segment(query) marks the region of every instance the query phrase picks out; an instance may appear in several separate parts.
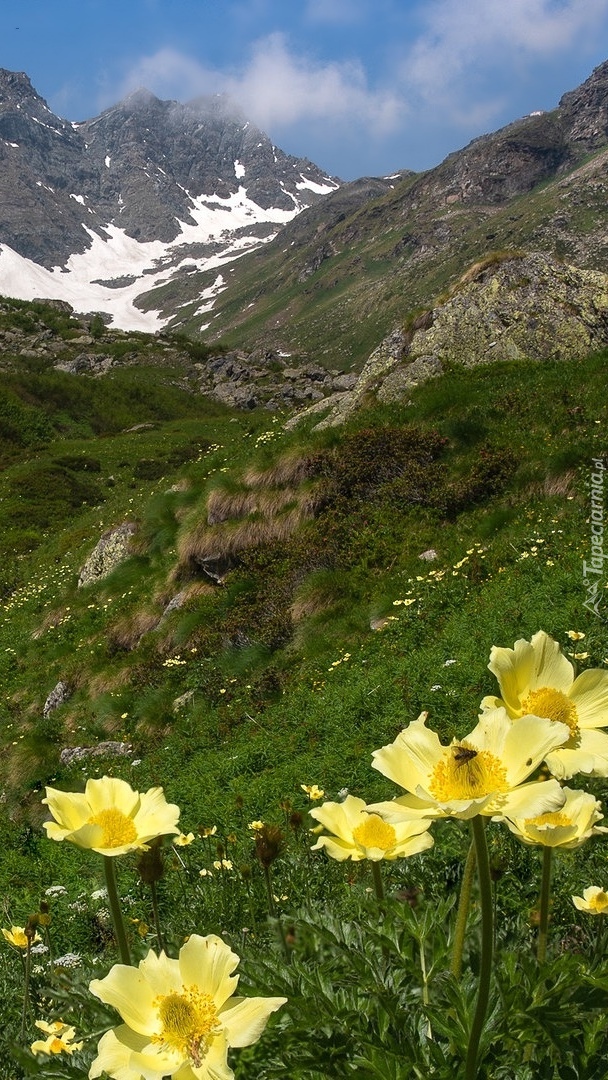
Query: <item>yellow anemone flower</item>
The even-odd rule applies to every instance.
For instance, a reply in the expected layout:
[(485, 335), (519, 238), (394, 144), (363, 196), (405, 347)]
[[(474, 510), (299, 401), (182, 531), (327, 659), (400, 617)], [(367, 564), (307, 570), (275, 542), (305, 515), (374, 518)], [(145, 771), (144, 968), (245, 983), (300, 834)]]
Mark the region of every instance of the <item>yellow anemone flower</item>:
[(324, 794), (324, 790), (319, 787), (315, 784), (309, 785), (301, 784), (300, 786), (302, 790), (306, 793), (311, 801), (315, 801), (321, 799)]
[(577, 909), (592, 915), (608, 914), (608, 893), (599, 887), (592, 886), (583, 890), (583, 897), (573, 896), (572, 899), (574, 904)]
[(570, 735), (565, 745), (551, 752), (545, 760), (549, 770), (560, 779), (567, 779), (579, 772), (600, 776), (608, 776), (608, 734), (597, 729), (608, 726), (608, 670), (590, 669), (576, 677), (573, 666), (561, 651), (559, 643), (541, 630), (528, 641), (521, 639), (515, 642), (514, 649), (492, 647), (488, 668), (498, 679), (501, 697), (487, 696), (481, 702), (482, 711), (503, 706), (513, 721), (529, 713), (567, 724)]
[(44, 1040), (38, 1040), (31, 1044), (30, 1049), (34, 1055), (41, 1053), (49, 1055), (64, 1053), (71, 1054), (82, 1049), (83, 1041), (73, 1042), (76, 1029), (59, 1021), (55, 1021), (49, 1024), (44, 1021), (36, 1021), (35, 1025), (49, 1036)]
[(180, 833), (173, 841), (174, 844), (178, 846), (188, 846), (195, 840), (195, 836), (193, 832), (190, 832), (187, 834)]
[(179, 833), (176, 823), (180, 812), (176, 805), (167, 803), (161, 787), (155, 787), (143, 794), (134, 791), (126, 781), (106, 776), (100, 779), (89, 779), (84, 793), (69, 793), (47, 787), (43, 804), (48, 805), (54, 820), (43, 823), (48, 836), (57, 841), (68, 840), (80, 847), (94, 850), (103, 855), (115, 856), (146, 847), (147, 842), (161, 835)]
[(104, 979), (91, 981), (90, 989), (93, 994), (119, 1011), (125, 1023), (105, 1033), (98, 1045), (98, 1053), (88, 1075), (93, 1080), (105, 1073), (126, 1080), (161, 1080), (179, 1075), (179, 1080), (230, 1080), (234, 1075), (227, 1063), (228, 1048), (250, 1046), (261, 1036), (270, 1015), (286, 1002), (287, 998), (232, 998), (239, 978), (233, 974), (240, 959), (223, 940), (213, 934), (206, 937), (193, 934), (180, 950), (179, 959), (170, 959), (162, 951), (159, 956), (150, 951), (137, 968), (116, 964)]
[[(18, 948), (26, 950), (28, 946), (28, 938), (25, 932), (25, 928), (16, 926), (12, 926), (10, 931), (2, 927), (2, 933), (4, 937), (9, 943)], [(39, 942), (42, 940), (39, 934), (36, 932), (35, 936), (32, 938), (31, 943)]]
[(597, 826), (596, 822), (603, 819), (600, 809), (601, 805), (592, 794), (563, 787), (562, 791), (565, 797), (564, 805), (558, 810), (531, 817), (522, 817), (512, 818), (506, 814), (503, 818), (509, 829), (525, 843), (529, 844), (570, 849), (578, 847), (593, 835), (608, 832), (607, 827)]
[(431, 824), (431, 818), (413, 817), (409, 820), (404, 820), (393, 825), (386, 822), (377, 814), (369, 811), (364, 801), (349, 794), (342, 803), (328, 802), (310, 811), (310, 815), (321, 823), (333, 835), (321, 835), (310, 850), (325, 849), (330, 857), (340, 861), (351, 858), (354, 862), (366, 859), (374, 861), (385, 859), (391, 860), (416, 854), (431, 847), (434, 841), (428, 830)]
[(565, 800), (557, 780), (524, 783), (550, 751), (568, 737), (567, 726), (533, 716), (524, 716), (517, 726), (513, 725), (504, 709), (497, 709), (482, 718), (474, 730), (463, 740), (454, 740), (447, 747), (441, 744), (437, 734), (426, 728), (426, 712), (401, 732), (393, 743), (374, 752), (373, 766), (411, 794), (368, 807), (392, 823), (417, 813), (423, 817), (453, 817), (468, 819), (477, 815), (500, 817), (505, 815), (530, 817), (560, 808)]

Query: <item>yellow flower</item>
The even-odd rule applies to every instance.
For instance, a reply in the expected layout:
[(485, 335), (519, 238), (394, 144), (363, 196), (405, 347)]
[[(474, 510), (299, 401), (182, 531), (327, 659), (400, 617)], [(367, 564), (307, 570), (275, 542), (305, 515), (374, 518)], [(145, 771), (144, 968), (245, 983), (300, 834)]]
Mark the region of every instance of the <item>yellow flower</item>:
[(264, 822), (260, 820), (254, 820), (247, 825), (249, 829), (254, 831), (258, 831), (264, 828)]
[(608, 832), (607, 828), (595, 824), (604, 818), (600, 811), (601, 805), (592, 794), (582, 791), (576, 791), (566, 787), (562, 789), (565, 799), (563, 806), (558, 810), (527, 818), (513, 818), (505, 815), (503, 819), (511, 831), (525, 843), (569, 849), (578, 847), (593, 835)]
[(178, 846), (187, 846), (192, 843), (195, 839), (194, 833), (190, 832), (187, 834), (180, 833), (177, 837), (174, 838), (173, 843)]
[(529, 642), (523, 639), (517, 641), (513, 649), (492, 647), (489, 668), (498, 680), (502, 697), (485, 697), (481, 704), (483, 710), (504, 706), (513, 721), (529, 713), (564, 723), (569, 727), (569, 737), (564, 746), (549, 753), (545, 761), (549, 769), (559, 779), (567, 779), (579, 772), (600, 776), (608, 776), (608, 734), (597, 729), (608, 726), (608, 670), (588, 669), (575, 678), (574, 667), (561, 651), (558, 643), (541, 630)]
[[(28, 939), (25, 933), (25, 928), (17, 926), (12, 926), (10, 931), (6, 929), (2, 928), (2, 933), (4, 937), (9, 943), (18, 948), (26, 950), (28, 946)], [(42, 940), (37, 931), (32, 940), (32, 944)]]
[(301, 789), (306, 793), (307, 793), (310, 800), (313, 801), (323, 798), (324, 794), (324, 790), (319, 788), (316, 784), (310, 785), (301, 784)]
[(54, 820), (43, 823), (48, 836), (56, 841), (69, 840), (80, 847), (94, 850), (104, 855), (115, 856), (146, 847), (148, 841), (162, 835), (180, 832), (176, 825), (180, 811), (176, 805), (167, 803), (161, 787), (156, 787), (141, 795), (121, 779), (105, 776), (100, 779), (89, 779), (84, 793), (69, 793), (47, 787), (43, 803), (48, 805)]
[(36, 1021), (34, 1025), (49, 1036), (44, 1040), (38, 1040), (31, 1044), (31, 1050), (34, 1055), (41, 1053), (49, 1055), (64, 1053), (71, 1054), (82, 1049), (83, 1041), (73, 1043), (75, 1029), (61, 1021), (55, 1021), (49, 1024), (43, 1021)]
[(583, 897), (573, 896), (572, 899), (574, 904), (577, 909), (592, 915), (598, 915), (608, 913), (608, 893), (599, 887), (591, 886), (583, 890)]
[(573, 641), (577, 641), (582, 640), (586, 637), (585, 633), (569, 630), (566, 635)]
[(550, 750), (565, 740), (568, 732), (567, 726), (533, 716), (525, 716), (516, 727), (503, 709), (496, 709), (483, 717), (473, 731), (463, 740), (454, 740), (447, 746), (442, 746), (436, 733), (426, 728), (426, 712), (401, 732), (393, 743), (374, 752), (373, 766), (411, 794), (387, 802), (371, 805), (370, 809), (391, 822), (414, 816), (470, 818), (479, 814), (500, 817), (507, 815), (530, 817), (560, 808), (565, 800), (557, 780), (524, 784)]
[(373, 861), (390, 860), (415, 854), (433, 846), (433, 839), (428, 831), (431, 824), (431, 818), (414, 818), (409, 821), (404, 820), (392, 825), (368, 810), (364, 800), (348, 795), (342, 803), (328, 802), (310, 811), (310, 815), (330, 831), (332, 835), (320, 835), (312, 850), (325, 849), (328, 855), (339, 861), (350, 859), (357, 861), (368, 859)]
[(238, 980), (234, 973), (240, 958), (216, 935), (203, 936), (192, 934), (180, 950), (178, 959), (170, 959), (162, 951), (159, 956), (150, 951), (137, 968), (116, 964), (104, 979), (90, 982), (90, 992), (120, 1012), (124, 1023), (106, 1033), (98, 1043), (98, 1055), (91, 1066), (89, 1077), (93, 1080), (104, 1073), (125, 1080), (159, 1080), (179, 1074), (179, 1080), (231, 1080), (234, 1074), (227, 1064), (227, 1049), (249, 1046), (259, 1039), (271, 1014), (286, 1002), (287, 998), (251, 998), (233, 997)]

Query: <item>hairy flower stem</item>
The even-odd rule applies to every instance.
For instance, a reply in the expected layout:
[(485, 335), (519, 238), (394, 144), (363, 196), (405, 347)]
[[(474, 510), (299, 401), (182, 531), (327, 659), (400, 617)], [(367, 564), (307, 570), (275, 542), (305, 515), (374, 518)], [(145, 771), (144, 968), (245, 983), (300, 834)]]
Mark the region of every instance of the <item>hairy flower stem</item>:
[(375, 861), (371, 861), (372, 874), (376, 896), (379, 902), (384, 901), (385, 895), (379, 861)]
[(31, 966), (31, 938), (28, 936), (24, 967), (24, 994), (22, 1014), (20, 1037), (22, 1041), (25, 1039), (26, 1021), (29, 1002), (29, 990)]
[(543, 858), (540, 899), (540, 912), (539, 931), (537, 947), (537, 959), (539, 964), (544, 963), (546, 959), (549, 917), (552, 868), (552, 847), (546, 846), (543, 850)]
[(126, 965), (131, 966), (131, 957), (118, 892), (114, 857), (104, 855), (103, 859), (108, 901), (121, 961)]
[(151, 882), (151, 894), (153, 914), (154, 924), (156, 932), (159, 949), (166, 953), (166, 949), (163, 935), (161, 930), (159, 914), (158, 897), (156, 885), (156, 881)]
[(456, 979), (460, 979), (462, 967), (462, 960), (467, 923), (470, 906), (471, 893), (476, 863), (476, 853), (474, 840), (472, 841), (466, 859), (462, 878), (456, 922), (450, 970)]
[(470, 1032), (465, 1067), (465, 1080), (476, 1080), (479, 1045), (488, 1009), (493, 957), (493, 917), (492, 888), (489, 859), (485, 830), (485, 823), (482, 816), (472, 817), (471, 822), (478, 872), (482, 923), (481, 928), (481, 953), (477, 1002)]
[(263, 868), (267, 894), (269, 913), (271, 917), (276, 917), (276, 907), (274, 899), (270, 871), (270, 867), (265, 865), (264, 864)]

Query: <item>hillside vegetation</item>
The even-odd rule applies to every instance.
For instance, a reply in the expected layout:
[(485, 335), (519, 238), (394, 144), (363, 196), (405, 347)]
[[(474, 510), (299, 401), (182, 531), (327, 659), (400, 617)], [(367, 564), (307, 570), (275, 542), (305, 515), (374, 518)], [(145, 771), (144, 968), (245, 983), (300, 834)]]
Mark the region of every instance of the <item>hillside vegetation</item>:
[[(0, 577), (1, 774), (3, 795), (1, 884), (5, 925), (22, 924), (49, 887), (63, 886), (67, 893), (52, 902), (55, 950), (112, 958), (114, 945), (103, 905), (91, 898), (103, 883), (96, 858), (65, 844), (51, 844), (42, 832), (44, 785), (79, 791), (89, 776), (121, 776), (141, 792), (158, 783), (181, 809), (180, 827), (197, 842), (169, 860), (157, 892), (176, 949), (186, 933), (224, 933), (249, 960), (244, 985), (298, 1000), (309, 1049), (292, 1026), (241, 1056), (237, 1076), (288, 1076), (319, 1080), (322, 1076), (399, 1077), (399, 1013), (372, 1036), (379, 1057), (372, 1059), (353, 999), (341, 1008), (322, 978), (307, 989), (307, 955), (344, 965), (346, 984), (362, 982), (372, 1007), (380, 986), (358, 970), (351, 935), (377, 931), (374, 948), (382, 961), (390, 934), (413, 917), (403, 898), (419, 896), (423, 911), (450, 910), (468, 841), (459, 821), (449, 822), (430, 853), (386, 864), (385, 886), (391, 898), (382, 932), (369, 906), (369, 868), (364, 861), (344, 869), (309, 849), (314, 784), (333, 800), (345, 789), (369, 801), (391, 797), (392, 785), (370, 767), (372, 750), (388, 743), (424, 709), (444, 743), (474, 727), (481, 697), (496, 690), (486, 666), (491, 648), (546, 629), (582, 668), (608, 665), (604, 596), (597, 616), (587, 608), (581, 561), (590, 555), (590, 480), (594, 460), (605, 459), (607, 352), (578, 361), (510, 362), (469, 370), (455, 366), (398, 404), (361, 410), (342, 429), (285, 431), (278, 415), (231, 413), (192, 393), (178, 372), (149, 357), (143, 337), (137, 363), (96, 377), (58, 371), (16, 355), (3, 375), (0, 494), (5, 519)], [(497, 894), (503, 944), (519, 933), (533, 941), (537, 854), (494, 825), (489, 844), (501, 879)], [(602, 883), (605, 859), (598, 842), (556, 864), (552, 931), (556, 950), (569, 955), (587, 933), (569, 899), (587, 883)], [(107, 576), (79, 586), (80, 572), (101, 536), (126, 522), (134, 526), (131, 553)], [(19, 973), (5, 952), (0, 963), (7, 1043), (19, 1040)], [(136, 941), (155, 943), (146, 893), (123, 872)], [(260, 858), (248, 824), (262, 819), (282, 838), (269, 861)], [(294, 933), (294, 969), (280, 966), (286, 936)], [(92, 757), (64, 752), (101, 745), (106, 752)], [(584, 785), (601, 799), (607, 782), (593, 779)], [(0, 1077), (16, 1079), (1, 1053)], [(260, 947), (278, 950), (276, 960), (262, 961)], [(65, 693), (49, 705), (49, 695), (61, 682)], [(536, 1061), (547, 1049), (540, 1035)], [(574, 645), (569, 630), (586, 636)], [(503, 1051), (510, 1036), (500, 1027)]]

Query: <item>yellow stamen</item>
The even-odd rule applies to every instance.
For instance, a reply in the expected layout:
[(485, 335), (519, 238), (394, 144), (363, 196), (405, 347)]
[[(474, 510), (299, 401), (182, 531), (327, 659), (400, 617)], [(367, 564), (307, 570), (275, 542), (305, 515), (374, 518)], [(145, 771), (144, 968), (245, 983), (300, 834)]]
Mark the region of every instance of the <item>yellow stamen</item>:
[(59, 1054), (66, 1048), (66, 1044), (60, 1039), (54, 1036), (49, 1043), (49, 1048), (51, 1053)]
[(152, 1041), (160, 1044), (183, 1055), (194, 1067), (200, 1067), (211, 1041), (221, 1028), (216, 1007), (210, 995), (201, 992), (194, 987), (189, 988), (183, 987), (181, 993), (173, 992), (157, 999), (158, 1014), (162, 1029), (160, 1035), (153, 1036)]
[(137, 837), (137, 831), (132, 819), (116, 808), (102, 810), (90, 818), (88, 823), (99, 826), (102, 830), (103, 834), (99, 847), (110, 848), (119, 847), (133, 842)]
[(562, 722), (568, 726), (573, 737), (578, 734), (578, 716), (575, 704), (561, 691), (546, 686), (530, 692), (522, 702), (523, 713), (547, 718), (553, 721)]
[(589, 900), (589, 906), (591, 909), (595, 909), (601, 912), (605, 911), (608, 906), (608, 894), (602, 891), (601, 891)]
[(495, 793), (499, 794), (509, 790), (505, 768), (499, 759), (489, 751), (485, 750), (476, 751), (465, 742), (449, 747), (434, 769), (429, 786), (429, 792), (439, 802), (449, 802), (453, 800), (480, 799)]
[(554, 827), (566, 827), (574, 825), (571, 819), (567, 814), (560, 811), (548, 812), (525, 820), (526, 826), (532, 826), (541, 827), (546, 825)]
[(364, 848), (377, 848), (385, 852), (396, 845), (396, 833), (394, 828), (389, 824), (385, 822), (376, 814), (368, 814), (364, 822), (353, 830), (353, 839)]

